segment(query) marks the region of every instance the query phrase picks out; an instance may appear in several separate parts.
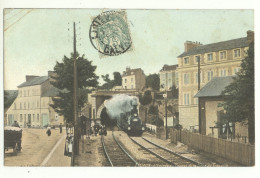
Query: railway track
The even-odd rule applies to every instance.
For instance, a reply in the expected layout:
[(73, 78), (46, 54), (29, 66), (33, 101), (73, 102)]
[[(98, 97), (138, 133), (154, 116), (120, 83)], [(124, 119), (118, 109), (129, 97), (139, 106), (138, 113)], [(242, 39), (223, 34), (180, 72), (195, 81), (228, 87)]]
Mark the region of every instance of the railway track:
[(142, 137), (130, 137), (131, 140), (145, 150), (156, 156), (158, 158), (171, 165), (172, 166), (181, 166), (186, 167), (199, 166), (203, 166), (203, 165), (191, 159), (185, 157), (179, 154), (161, 146), (150, 141)]
[(107, 136), (104, 139), (104, 136), (102, 134), (101, 140), (103, 149), (105, 153), (105, 155), (110, 165), (110, 166), (114, 167), (115, 166), (123, 167), (132, 166), (139, 166), (139, 165), (135, 159), (131, 157), (131, 156), (122, 146), (117, 140), (114, 135), (113, 131), (111, 132), (109, 132)]

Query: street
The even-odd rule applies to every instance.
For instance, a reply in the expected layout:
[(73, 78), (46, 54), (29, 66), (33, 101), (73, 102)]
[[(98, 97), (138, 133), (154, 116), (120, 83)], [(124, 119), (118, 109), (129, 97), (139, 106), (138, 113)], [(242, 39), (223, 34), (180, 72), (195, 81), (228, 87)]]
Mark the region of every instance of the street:
[(23, 128), (22, 143), (22, 151), (16, 155), (13, 154), (12, 148), (5, 152), (4, 165), (7, 166), (70, 166), (70, 161), (71, 161), (70, 157), (64, 156), (64, 149), (66, 134), (65, 129), (60, 135), (59, 129), (53, 130), (51, 136), (47, 136), (45, 129), (41, 129)]

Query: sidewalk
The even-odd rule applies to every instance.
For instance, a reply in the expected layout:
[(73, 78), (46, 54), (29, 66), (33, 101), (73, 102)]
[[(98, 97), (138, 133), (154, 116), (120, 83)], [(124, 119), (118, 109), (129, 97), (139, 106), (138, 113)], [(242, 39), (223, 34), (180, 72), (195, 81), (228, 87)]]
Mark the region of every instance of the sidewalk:
[[(94, 166), (97, 167), (101, 167), (102, 165), (102, 153), (99, 153), (100, 151), (103, 152), (101, 145), (101, 136), (97, 135), (99, 136), (91, 136), (88, 138), (85, 136), (79, 140), (79, 155), (75, 156), (75, 162), (74, 166), (82, 166), (86, 167), (86, 166), (90, 167)], [(100, 146), (100, 150), (99, 148)]]

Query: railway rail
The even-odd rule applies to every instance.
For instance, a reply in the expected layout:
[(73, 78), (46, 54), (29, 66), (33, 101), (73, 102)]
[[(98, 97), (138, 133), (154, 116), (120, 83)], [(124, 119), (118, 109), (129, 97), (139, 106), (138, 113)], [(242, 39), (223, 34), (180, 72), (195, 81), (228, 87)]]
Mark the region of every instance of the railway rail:
[(197, 166), (203, 166), (202, 164), (193, 160), (189, 158), (187, 158), (175, 152), (152, 142), (142, 137), (130, 137), (131, 140), (145, 150), (149, 152), (165, 162), (173, 166), (190, 166), (188, 167)]
[(112, 134), (108, 134), (105, 139), (103, 135), (102, 134), (101, 140), (103, 149), (105, 153), (105, 155), (108, 161), (110, 166), (114, 167), (115, 166), (120, 166), (118, 167), (125, 166), (123, 167), (130, 166), (139, 166), (138, 162), (127, 152), (117, 140), (114, 135), (113, 131), (112, 130)]

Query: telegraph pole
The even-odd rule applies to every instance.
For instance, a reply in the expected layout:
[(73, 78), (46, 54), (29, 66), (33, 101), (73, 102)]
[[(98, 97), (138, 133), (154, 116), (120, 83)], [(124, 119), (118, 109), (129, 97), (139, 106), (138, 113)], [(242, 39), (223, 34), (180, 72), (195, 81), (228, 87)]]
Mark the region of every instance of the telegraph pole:
[(166, 141), (168, 138), (168, 133), (167, 126), (168, 128), (167, 121), (167, 95), (166, 93), (165, 104), (165, 112), (166, 126)]
[(73, 51), (74, 69), (74, 81), (73, 90), (74, 112), (74, 151), (73, 149), (74, 155), (78, 155), (79, 151), (79, 144), (78, 135), (79, 137), (78, 130), (78, 118), (77, 109), (78, 105), (77, 98), (77, 87), (78, 89), (77, 82), (77, 59), (76, 42), (76, 34), (75, 21), (73, 24), (74, 29), (73, 46)]

